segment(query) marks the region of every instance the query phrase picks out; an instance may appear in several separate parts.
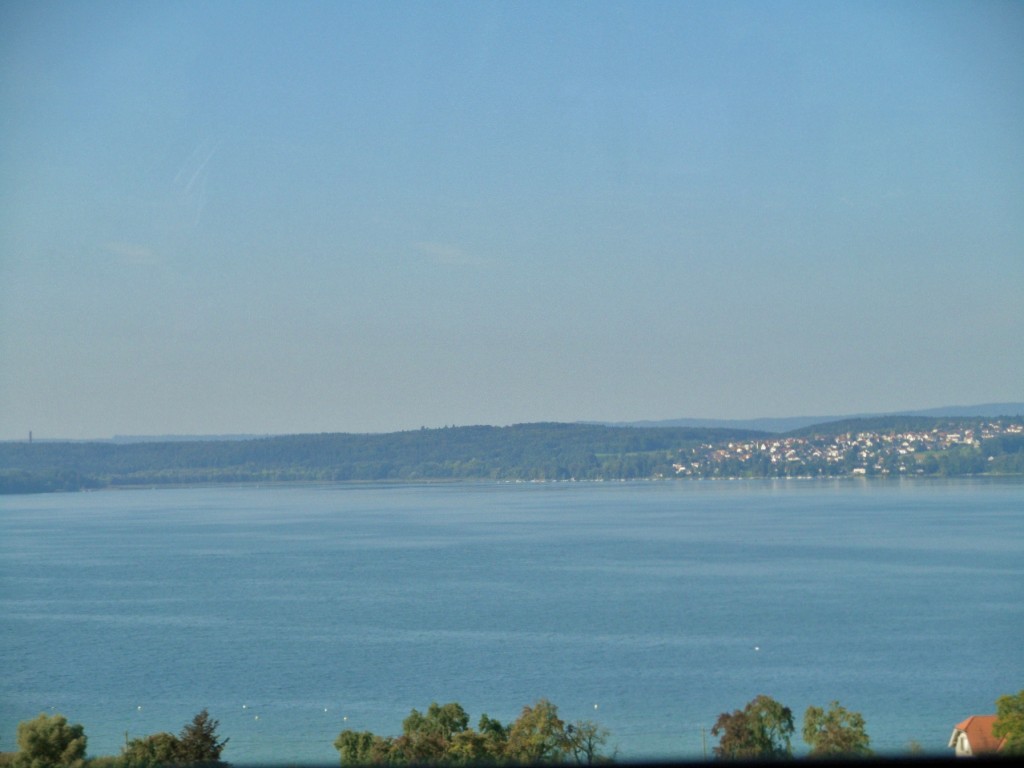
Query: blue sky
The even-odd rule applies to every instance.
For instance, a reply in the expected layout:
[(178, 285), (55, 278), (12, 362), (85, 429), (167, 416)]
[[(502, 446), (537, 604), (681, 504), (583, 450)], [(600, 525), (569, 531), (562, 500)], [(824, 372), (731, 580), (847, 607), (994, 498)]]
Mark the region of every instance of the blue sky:
[(1021, 2), (199, 2), (14, 2), (0, 8), (0, 438), (216, 433), (373, 432), (455, 424), (832, 414), (1024, 400), (1024, 8)]

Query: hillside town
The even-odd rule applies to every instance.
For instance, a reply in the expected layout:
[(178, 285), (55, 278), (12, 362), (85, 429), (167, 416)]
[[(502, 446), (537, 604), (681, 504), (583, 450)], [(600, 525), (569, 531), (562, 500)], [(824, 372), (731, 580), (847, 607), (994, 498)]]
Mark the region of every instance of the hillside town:
[(1004, 452), (1002, 438), (1024, 439), (1024, 420), (996, 419), (973, 426), (961, 424), (955, 427), (914, 430), (868, 431), (847, 432), (831, 435), (785, 436), (755, 439), (717, 444), (705, 443), (688, 451), (673, 466), (676, 476), (713, 477), (770, 476), (912, 475), (937, 474), (979, 474), (991, 469)]

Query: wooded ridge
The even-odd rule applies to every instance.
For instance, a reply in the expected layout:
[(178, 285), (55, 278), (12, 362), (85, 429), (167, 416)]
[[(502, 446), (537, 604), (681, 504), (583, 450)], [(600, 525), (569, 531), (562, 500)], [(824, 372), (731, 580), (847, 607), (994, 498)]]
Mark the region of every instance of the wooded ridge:
[(1024, 421), (1019, 417), (1005, 419), (901, 417), (834, 422), (781, 435), (752, 430), (681, 427), (616, 427), (592, 424), (540, 423), (506, 426), (447, 427), (382, 434), (313, 434), (246, 439), (143, 442), (0, 442), (0, 493), (24, 493), (120, 486), (305, 481), (418, 481), (484, 479), (524, 481), (650, 479), (686, 476), (712, 477), (831, 476), (880, 473), (953, 474), (1024, 473)]

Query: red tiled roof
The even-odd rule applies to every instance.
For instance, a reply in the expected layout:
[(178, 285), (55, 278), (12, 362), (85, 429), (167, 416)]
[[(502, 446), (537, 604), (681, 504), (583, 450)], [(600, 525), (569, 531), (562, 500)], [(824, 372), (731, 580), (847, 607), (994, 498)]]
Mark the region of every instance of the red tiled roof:
[(955, 725), (955, 730), (964, 732), (970, 744), (972, 755), (997, 752), (1003, 745), (1006, 738), (998, 738), (993, 735), (992, 730), (997, 718), (997, 715), (974, 715)]

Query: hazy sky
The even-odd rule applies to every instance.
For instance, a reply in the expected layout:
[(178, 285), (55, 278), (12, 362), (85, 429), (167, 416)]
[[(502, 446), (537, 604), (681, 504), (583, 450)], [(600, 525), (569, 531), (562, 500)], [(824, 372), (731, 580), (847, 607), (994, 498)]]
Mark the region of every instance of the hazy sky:
[(1020, 2), (375, 2), (8, 2), (0, 10), (0, 439), (182, 433), (376, 432), (451, 424), (815, 415), (1024, 400), (1024, 5)]

